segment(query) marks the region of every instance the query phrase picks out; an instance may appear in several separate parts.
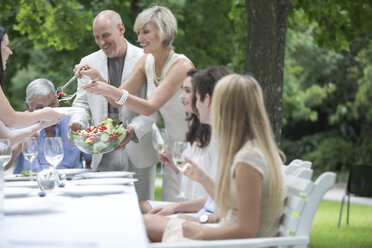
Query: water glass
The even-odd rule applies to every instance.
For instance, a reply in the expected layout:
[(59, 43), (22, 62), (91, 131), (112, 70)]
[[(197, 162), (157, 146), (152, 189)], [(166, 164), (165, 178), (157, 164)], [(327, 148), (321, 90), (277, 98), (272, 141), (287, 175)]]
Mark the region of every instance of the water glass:
[(61, 137), (48, 137), (45, 139), (44, 146), (44, 152), (45, 158), (49, 164), (50, 163), (53, 166), (54, 170), (54, 174), (56, 183), (60, 182), (59, 181), (58, 175), (56, 169), (58, 165), (63, 159), (64, 154), (63, 143)]

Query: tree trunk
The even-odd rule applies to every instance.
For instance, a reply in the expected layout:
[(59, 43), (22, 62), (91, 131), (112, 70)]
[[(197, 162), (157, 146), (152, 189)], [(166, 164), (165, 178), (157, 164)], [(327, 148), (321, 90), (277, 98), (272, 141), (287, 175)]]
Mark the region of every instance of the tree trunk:
[(277, 143), (279, 143), (282, 125), (283, 110), (282, 107), (282, 94), (283, 76), (284, 62), (285, 46), (287, 23), (288, 11), (290, 4), (290, 0), (246, 0), (246, 7), (248, 22), (247, 32), (248, 32), (246, 61), (245, 66), (245, 72), (255, 77), (262, 86), (266, 107), (275, 137)]

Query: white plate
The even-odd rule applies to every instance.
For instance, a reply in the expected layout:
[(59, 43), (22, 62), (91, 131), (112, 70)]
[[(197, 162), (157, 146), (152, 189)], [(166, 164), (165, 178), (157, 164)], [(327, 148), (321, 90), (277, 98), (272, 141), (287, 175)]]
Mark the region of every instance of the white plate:
[(124, 171), (104, 171), (100, 172), (92, 172), (82, 173), (78, 175), (82, 177), (85, 178), (114, 178), (129, 177), (135, 174), (134, 172)]
[(125, 187), (117, 185), (99, 185), (101, 186), (95, 185), (92, 185), (88, 186), (78, 186), (67, 188), (61, 189), (58, 191), (71, 196), (82, 196), (97, 195), (114, 194), (121, 193), (125, 191)]
[(4, 194), (5, 198), (22, 197), (29, 195), (32, 191), (33, 190), (29, 188), (19, 187), (4, 187)]
[(26, 187), (37, 188), (38, 186), (36, 181), (14, 181), (12, 182), (5, 182), (5, 187)]
[(61, 176), (61, 174), (65, 174), (67, 176), (71, 176), (82, 173), (86, 172), (90, 172), (94, 171), (93, 169), (77, 168), (73, 169), (58, 169), (58, 172)]
[(52, 109), (60, 113), (68, 115), (72, 115), (76, 113), (80, 113), (84, 112), (84, 108), (76, 107), (56, 107)]
[(78, 185), (124, 185), (131, 184), (137, 181), (137, 179), (131, 178), (97, 178), (95, 179), (77, 180), (75, 184)]
[(12, 175), (7, 175), (4, 177), (5, 181), (29, 181), (30, 179), (30, 177), (21, 177), (21, 174), (10, 174)]
[(45, 198), (41, 198), (37, 197), (39, 198), (26, 198), (10, 199), (6, 199), (4, 202), (4, 212), (6, 215), (23, 214), (34, 214), (48, 212), (48, 211), (52, 211), (56, 205), (56, 202), (49, 200), (51, 199)]

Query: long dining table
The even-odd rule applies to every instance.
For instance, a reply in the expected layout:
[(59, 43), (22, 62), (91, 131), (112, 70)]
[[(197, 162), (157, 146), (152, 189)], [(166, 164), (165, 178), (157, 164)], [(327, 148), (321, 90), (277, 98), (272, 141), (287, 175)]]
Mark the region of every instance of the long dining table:
[[(130, 178), (125, 177), (105, 178), (87, 178), (74, 175), (76, 179), (64, 181), (65, 187), (52, 189), (44, 197), (40, 197), (36, 181), (21, 181), (5, 182), (4, 192), (6, 197), (4, 202), (5, 214), (0, 223), (0, 248), (43, 247), (77, 247), (81, 248), (122, 247), (128, 247), (145, 248), (149, 245), (133, 182)], [(7, 198), (7, 193), (16, 193)], [(100, 172), (93, 172), (100, 176)]]

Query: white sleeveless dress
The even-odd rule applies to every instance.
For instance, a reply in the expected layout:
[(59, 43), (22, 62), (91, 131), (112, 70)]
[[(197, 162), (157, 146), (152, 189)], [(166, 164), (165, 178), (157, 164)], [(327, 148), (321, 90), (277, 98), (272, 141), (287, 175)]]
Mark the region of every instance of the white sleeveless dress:
[[(188, 129), (186, 118), (186, 113), (184, 112), (180, 97), (182, 90), (180, 87), (170, 100), (161, 107), (158, 110), (164, 121), (165, 127), (168, 132), (168, 137), (169, 151), (171, 152), (173, 145), (175, 141), (184, 141), (186, 137), (186, 133)], [(166, 166), (164, 166), (165, 175), (163, 176), (162, 199), (164, 201), (180, 201), (184, 200), (180, 195), (180, 175), (175, 173), (174, 171)], [(145, 69), (147, 80), (147, 99), (149, 99), (157, 87), (155, 83), (156, 74), (155, 71), (155, 60), (152, 54), (148, 54), (145, 63)], [(185, 59), (191, 62), (185, 55), (177, 54), (172, 51), (169, 56), (163, 68), (159, 84), (161, 84), (167, 73), (173, 64), (180, 59)]]

